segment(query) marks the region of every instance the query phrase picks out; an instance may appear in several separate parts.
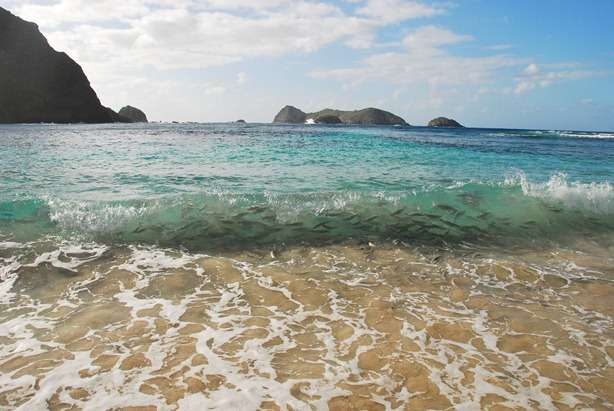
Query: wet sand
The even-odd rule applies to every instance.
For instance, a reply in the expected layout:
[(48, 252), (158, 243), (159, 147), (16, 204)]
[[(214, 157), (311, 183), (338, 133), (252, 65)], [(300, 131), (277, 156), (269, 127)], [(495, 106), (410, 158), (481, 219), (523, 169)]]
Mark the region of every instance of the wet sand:
[(243, 409), (248, 410), (413, 410), (431, 409), (544, 410), (614, 409), (614, 251), (585, 245), (582, 252), (562, 249), (500, 253), (478, 249), (426, 250), (395, 244), (343, 245), (227, 253), (212, 256), (151, 248), (90, 246), (83, 247), (6, 244), (0, 251), (0, 409), (107, 410)]

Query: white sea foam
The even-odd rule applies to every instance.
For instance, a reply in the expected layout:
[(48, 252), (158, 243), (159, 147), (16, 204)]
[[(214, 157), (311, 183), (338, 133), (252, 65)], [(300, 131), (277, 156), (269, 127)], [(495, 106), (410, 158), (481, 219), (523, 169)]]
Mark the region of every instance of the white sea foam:
[(106, 245), (92, 244), (66, 244), (61, 246), (56, 250), (39, 254), (33, 263), (25, 265), (31, 267), (35, 267), (45, 262), (49, 263), (55, 267), (73, 270), (86, 263), (98, 259), (108, 248)]
[(584, 132), (562, 131), (554, 131), (554, 133), (560, 136), (567, 137), (579, 138), (600, 139), (614, 139), (614, 132)]
[(18, 249), (27, 247), (27, 245), (22, 243), (7, 241), (0, 241), (0, 249)]
[(148, 206), (136, 206), (117, 204), (107, 204), (79, 201), (71, 201), (51, 198), (47, 198), (46, 200), (50, 210), (50, 220), (58, 224), (63, 229), (80, 231), (90, 233), (109, 233), (120, 229), (136, 219), (147, 215), (156, 209), (156, 203), (148, 204)]
[(567, 175), (563, 173), (559, 173), (552, 175), (548, 181), (543, 183), (529, 181), (525, 173), (520, 171), (513, 176), (507, 179), (505, 185), (520, 185), (524, 194), (528, 196), (557, 201), (562, 203), (568, 207), (585, 209), (594, 212), (606, 214), (614, 213), (614, 187), (608, 182), (590, 183), (572, 182), (568, 181)]

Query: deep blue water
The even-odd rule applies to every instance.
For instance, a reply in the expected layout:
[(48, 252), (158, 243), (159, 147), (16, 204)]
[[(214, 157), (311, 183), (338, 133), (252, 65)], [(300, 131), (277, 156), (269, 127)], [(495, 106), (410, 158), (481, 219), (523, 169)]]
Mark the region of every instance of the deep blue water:
[(614, 133), (473, 129), (448, 130), (423, 128), (211, 124), (150, 124), (146, 125), (28, 125), (0, 126), (0, 240), (32, 241), (45, 236), (113, 242), (137, 242), (197, 248), (355, 240), (400, 240), (408, 242), (475, 242), (480, 243), (565, 241), (576, 238), (612, 239), (614, 227)]

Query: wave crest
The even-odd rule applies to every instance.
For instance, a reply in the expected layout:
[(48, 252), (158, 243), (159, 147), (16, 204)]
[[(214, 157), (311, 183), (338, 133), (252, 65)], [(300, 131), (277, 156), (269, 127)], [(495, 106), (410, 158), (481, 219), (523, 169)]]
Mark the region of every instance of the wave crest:
[[(367, 192), (254, 193), (211, 192), (139, 201), (93, 202), (50, 198), (22, 203), (0, 204), (0, 235), (7, 240), (29, 241), (48, 234), (91, 241), (151, 243), (166, 246), (185, 246), (191, 248), (230, 247), (335, 242), (350, 240), (368, 241), (397, 240), (416, 243), (480, 242), (484, 243), (524, 241), (539, 239), (547, 241), (579, 236), (607, 234), (610, 238), (614, 228), (614, 189), (610, 183), (592, 183), (570, 182), (564, 174), (553, 175), (547, 182), (531, 182), (524, 173), (519, 172), (500, 183), (460, 183), (445, 187), (432, 187), (421, 191)], [(29, 233), (30, 238), (15, 238), (10, 232)]]
[(511, 185), (519, 185), (525, 195), (551, 201), (559, 202), (570, 208), (582, 209), (602, 214), (609, 214), (614, 213), (614, 187), (608, 182), (592, 183), (569, 182), (566, 173), (559, 173), (552, 175), (548, 181), (542, 183), (529, 181), (525, 173), (520, 170), (516, 175), (506, 180), (506, 184)]

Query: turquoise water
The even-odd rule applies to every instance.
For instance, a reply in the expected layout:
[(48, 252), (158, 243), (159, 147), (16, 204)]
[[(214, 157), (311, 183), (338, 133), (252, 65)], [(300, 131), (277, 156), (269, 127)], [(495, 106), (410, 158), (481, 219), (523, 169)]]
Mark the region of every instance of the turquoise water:
[(0, 410), (77, 409), (239, 410), (308, 409), (316, 410), (537, 409), (613, 409), (614, 339), (614, 133), (374, 127), (204, 124), (148, 125), (32, 125), (0, 127)]
[(422, 128), (205, 124), (152, 124), (144, 125), (25, 125), (0, 127), (0, 240), (31, 241), (47, 236), (98, 241), (140, 243), (203, 249), (214, 247), (242, 247), (250, 245), (392, 240), (414, 243), (468, 242), (489, 244), (551, 241), (562, 242), (579, 237), (609, 242), (614, 231), (614, 133), (477, 129), (441, 130)]

